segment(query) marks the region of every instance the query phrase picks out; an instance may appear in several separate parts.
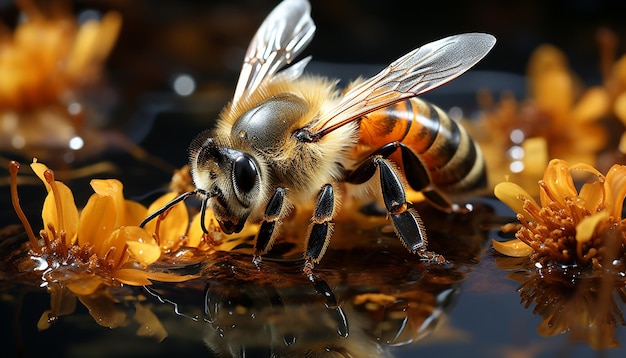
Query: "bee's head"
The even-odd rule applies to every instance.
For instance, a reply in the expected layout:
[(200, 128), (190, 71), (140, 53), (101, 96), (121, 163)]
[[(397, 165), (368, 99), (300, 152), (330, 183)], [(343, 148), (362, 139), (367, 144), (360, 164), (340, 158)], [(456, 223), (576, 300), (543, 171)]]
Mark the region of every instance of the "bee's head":
[(197, 136), (193, 141), (190, 147), (190, 161), (192, 178), (196, 187), (205, 191), (211, 198), (208, 202), (223, 231), (228, 234), (241, 231), (248, 217), (259, 201), (261, 189), (261, 169), (256, 159), (247, 152), (217, 144), (212, 132), (206, 131)]

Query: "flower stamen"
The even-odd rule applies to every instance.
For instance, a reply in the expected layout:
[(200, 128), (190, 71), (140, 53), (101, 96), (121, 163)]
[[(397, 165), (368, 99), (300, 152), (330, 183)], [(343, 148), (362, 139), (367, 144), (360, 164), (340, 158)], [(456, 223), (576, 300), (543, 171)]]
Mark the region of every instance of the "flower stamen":
[(41, 252), (41, 247), (40, 249), (39, 242), (35, 236), (32, 228), (26, 216), (23, 211), (19, 202), (19, 198), (17, 188), (17, 174), (19, 170), (20, 164), (15, 161), (11, 161), (9, 165), (10, 177), (10, 183), (11, 199), (13, 207), (21, 222), (24, 227), (31, 245), (32, 250), (38, 253)]

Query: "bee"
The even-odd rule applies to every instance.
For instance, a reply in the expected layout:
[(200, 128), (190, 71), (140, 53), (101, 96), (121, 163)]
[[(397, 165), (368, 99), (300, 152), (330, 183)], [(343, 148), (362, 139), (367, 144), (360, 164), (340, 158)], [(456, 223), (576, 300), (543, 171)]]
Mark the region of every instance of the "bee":
[[(215, 128), (201, 133), (192, 141), (189, 151), (192, 178), (197, 189), (184, 195), (167, 205), (172, 205), (190, 195), (199, 195), (202, 199), (202, 211), (211, 208), (224, 234), (240, 232), (248, 222), (260, 222), (255, 244), (253, 261), (258, 264), (273, 245), (283, 220), (297, 203), (316, 202), (306, 236), (305, 271), (309, 272), (325, 253), (333, 231), (333, 222), (345, 187), (366, 187), (370, 190), (353, 190), (354, 194), (378, 192), (398, 237), (407, 248), (425, 260), (445, 262), (443, 257), (427, 250), (427, 236), (420, 215), (406, 198), (405, 184), (422, 193), (434, 206), (449, 211), (464, 210), (449, 201), (443, 193), (471, 189), (485, 182), (485, 163), (479, 148), (462, 128), (440, 109), (414, 97), (439, 86), (461, 75), (486, 55), (495, 44), (495, 38), (489, 34), (469, 33), (451, 36), (422, 46), (401, 57), (372, 78), (355, 81), (339, 92), (336, 81), (323, 77), (303, 75), (310, 57), (291, 64), (312, 39), (316, 27), (310, 16), (310, 4), (305, 0), (283, 0), (264, 20), (248, 47), (232, 101), (221, 112)], [(146, 219), (155, 218), (165, 208)]]

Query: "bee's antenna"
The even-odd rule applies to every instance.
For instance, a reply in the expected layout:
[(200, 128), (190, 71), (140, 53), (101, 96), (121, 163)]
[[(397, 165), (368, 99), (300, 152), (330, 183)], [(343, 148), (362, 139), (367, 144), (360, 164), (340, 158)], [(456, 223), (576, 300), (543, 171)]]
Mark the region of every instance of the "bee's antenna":
[[(148, 216), (140, 223), (139, 227), (143, 228), (146, 224), (160, 215), (166, 211), (174, 205), (184, 200), (190, 196), (200, 194), (206, 195), (206, 191), (201, 189), (194, 189), (196, 190), (186, 192), (180, 195), (166, 204), (162, 207)], [(202, 221), (204, 218), (204, 213), (206, 209), (206, 202), (208, 199), (208, 195), (207, 198), (202, 200)]]

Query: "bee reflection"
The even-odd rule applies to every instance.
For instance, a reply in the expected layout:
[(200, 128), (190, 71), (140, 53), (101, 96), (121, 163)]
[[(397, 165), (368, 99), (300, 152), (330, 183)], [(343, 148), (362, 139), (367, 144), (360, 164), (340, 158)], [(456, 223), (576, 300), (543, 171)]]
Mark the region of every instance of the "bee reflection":
[[(351, 210), (352, 215), (340, 217), (335, 233), (336, 245), (329, 249), (313, 276), (302, 275), (302, 256), (285, 247), (283, 255), (266, 257), (260, 270), (249, 258), (249, 253), (237, 250), (215, 252), (205, 262), (200, 278), (177, 284), (155, 284), (145, 289), (159, 301), (174, 305), (173, 311), (184, 318), (177, 320), (181, 331), (197, 332), (200, 325), (204, 331), (202, 340), (211, 352), (220, 357), (244, 357), (249, 356), (292, 357), (388, 357), (391, 347), (407, 345), (423, 339), (434, 332), (454, 306), (466, 274), (479, 260), (486, 238), (482, 223), (491, 208), (476, 203), (474, 211), (464, 216), (463, 225), (449, 225), (450, 218), (424, 203), (418, 203), (420, 212), (429, 223), (431, 242), (437, 250), (454, 260), (454, 264), (438, 265), (421, 262), (399, 243), (384, 216), (366, 215), (357, 210)], [(304, 225), (288, 224), (282, 242), (294, 241), (300, 243), (298, 232)], [(292, 221), (300, 223), (299, 217)]]
[[(456, 268), (430, 270), (416, 260), (408, 261), (396, 259), (399, 252), (379, 252), (376, 260), (386, 262), (387, 266), (368, 271), (365, 267), (372, 259), (371, 255), (347, 255), (346, 266), (329, 270), (319, 269), (323, 272), (312, 281), (300, 273), (301, 261), (277, 262), (266, 261), (263, 270), (259, 270), (242, 255), (218, 252), (203, 279), (189, 285), (185, 283), (173, 286), (161, 285), (145, 288), (163, 302), (175, 303), (178, 312), (204, 324), (204, 342), (210, 351), (219, 356), (245, 357), (250, 356), (285, 357), (323, 357), (390, 357), (389, 347), (406, 345), (422, 339), (434, 331), (455, 303), (464, 273)], [(189, 304), (190, 297), (204, 299)]]

